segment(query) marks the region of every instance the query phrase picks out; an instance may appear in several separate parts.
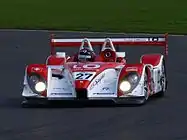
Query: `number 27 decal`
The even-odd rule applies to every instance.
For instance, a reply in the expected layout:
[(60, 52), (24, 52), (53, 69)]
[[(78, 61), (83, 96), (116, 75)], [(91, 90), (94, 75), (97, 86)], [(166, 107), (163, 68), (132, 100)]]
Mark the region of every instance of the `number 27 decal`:
[(90, 73), (86, 72), (86, 73), (79, 72), (75, 74), (75, 80), (89, 80), (94, 74), (95, 73)]

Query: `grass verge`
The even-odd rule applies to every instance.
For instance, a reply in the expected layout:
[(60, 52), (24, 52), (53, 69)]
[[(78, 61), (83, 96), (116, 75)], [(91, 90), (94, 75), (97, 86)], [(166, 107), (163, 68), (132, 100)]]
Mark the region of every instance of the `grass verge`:
[(187, 34), (187, 9), (186, 11), (187, 0), (158, 0), (154, 1), (146, 0), (96, 0), (92, 1), (84, 0), (14, 0), (7, 0), (5, 1), (0, 1), (0, 28), (5, 29), (9, 28), (28, 29), (52, 29), (84, 31), (96, 31), (119, 32), (137, 32), (141, 33), (145, 32), (150, 33), (166, 33), (164, 32), (179, 34)]

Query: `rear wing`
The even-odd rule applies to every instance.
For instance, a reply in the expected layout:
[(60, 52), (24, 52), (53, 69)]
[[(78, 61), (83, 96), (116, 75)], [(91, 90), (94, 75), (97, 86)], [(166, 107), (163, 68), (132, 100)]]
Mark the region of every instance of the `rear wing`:
[[(159, 46), (164, 47), (164, 53), (167, 57), (168, 53), (168, 35), (166, 32), (166, 34), (162, 36), (146, 37), (132, 37), (114, 38), (110, 38), (110, 39), (114, 45), (118, 46), (119, 45), (127, 45), (131, 46), (135, 45), (140, 46)], [(84, 40), (84, 38), (72, 38), (66, 39), (58, 38), (54, 38), (54, 35), (51, 35), (50, 43), (51, 45), (51, 54), (54, 54), (55, 52), (55, 47), (80, 47), (82, 43)], [(88, 38), (92, 46), (99, 46), (103, 45), (106, 39), (107, 38)]]

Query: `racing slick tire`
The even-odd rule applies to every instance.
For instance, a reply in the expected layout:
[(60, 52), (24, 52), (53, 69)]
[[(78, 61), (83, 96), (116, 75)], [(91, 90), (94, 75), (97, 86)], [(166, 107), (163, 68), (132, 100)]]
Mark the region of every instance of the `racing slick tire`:
[(21, 107), (24, 108), (29, 108), (36, 107), (44, 105), (46, 105), (46, 100), (39, 99), (35, 98), (27, 98), (23, 97), (21, 104)]
[(148, 77), (147, 72), (145, 72), (144, 79), (143, 91), (144, 93), (144, 98), (141, 103), (142, 104), (146, 104), (147, 101), (149, 97), (149, 93), (150, 89), (149, 91), (150, 86), (149, 88)]
[(162, 65), (162, 71), (161, 69), (162, 75), (160, 79), (160, 83), (161, 83), (162, 90), (155, 95), (158, 97), (163, 97), (165, 94), (167, 87), (168, 81), (167, 80), (166, 67), (164, 59)]

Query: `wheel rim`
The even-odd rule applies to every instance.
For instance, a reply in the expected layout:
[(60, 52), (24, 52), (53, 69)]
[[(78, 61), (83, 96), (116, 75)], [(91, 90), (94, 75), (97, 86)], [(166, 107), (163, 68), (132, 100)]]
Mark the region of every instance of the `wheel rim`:
[(145, 73), (144, 80), (144, 89), (143, 87), (144, 94), (146, 101), (148, 98), (148, 84), (147, 75)]
[(162, 72), (161, 81), (162, 91), (165, 91), (166, 89), (166, 79), (165, 68), (163, 64), (162, 67)]

